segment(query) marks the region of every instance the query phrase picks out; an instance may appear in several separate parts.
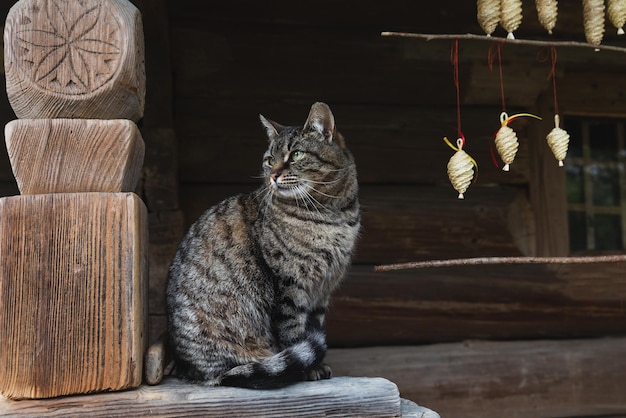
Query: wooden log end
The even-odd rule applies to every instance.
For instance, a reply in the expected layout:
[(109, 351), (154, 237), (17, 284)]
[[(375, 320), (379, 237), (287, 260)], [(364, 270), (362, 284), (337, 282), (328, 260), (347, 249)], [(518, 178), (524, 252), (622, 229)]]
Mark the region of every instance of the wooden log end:
[[(20, 0), (12, 7), (7, 16), (4, 35), (6, 84), (8, 99), (18, 118), (90, 118), (139, 120), (143, 116), (145, 94), (144, 42), (141, 16), (138, 10), (130, 1), (110, 0), (92, 0), (42, 3), (37, 0)], [(90, 26), (90, 30), (74, 31), (70, 39), (63, 29)], [(81, 56), (80, 65), (74, 63), (70, 57)]]
[(25, 195), (32, 194), (86, 192), (134, 192), (140, 176), (145, 152), (145, 145), (138, 128), (132, 121), (123, 119), (114, 120), (80, 119), (18, 119), (8, 123), (5, 128), (6, 143), (10, 161), (20, 192)]

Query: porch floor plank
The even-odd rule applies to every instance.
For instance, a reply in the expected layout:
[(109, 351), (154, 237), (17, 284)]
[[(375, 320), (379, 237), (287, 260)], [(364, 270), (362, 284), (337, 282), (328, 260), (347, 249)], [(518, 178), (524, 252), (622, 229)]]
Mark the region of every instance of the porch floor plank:
[[(403, 410), (407, 412), (406, 405), (402, 404), (398, 389), (394, 383), (382, 378), (336, 377), (329, 380), (313, 382), (303, 382), (284, 388), (272, 390), (254, 390), (225, 387), (206, 387), (188, 384), (171, 377), (156, 386), (143, 385), (134, 390), (62, 397), (49, 399), (12, 401), (7, 399), (0, 399), (0, 416), (91, 417), (150, 417), (199, 416), (207, 417), (242, 416), (282, 417), (289, 416), (317, 416), (340, 417), (350, 416), (371, 417), (395, 417), (403, 415)], [(410, 412), (407, 416), (418, 416)]]

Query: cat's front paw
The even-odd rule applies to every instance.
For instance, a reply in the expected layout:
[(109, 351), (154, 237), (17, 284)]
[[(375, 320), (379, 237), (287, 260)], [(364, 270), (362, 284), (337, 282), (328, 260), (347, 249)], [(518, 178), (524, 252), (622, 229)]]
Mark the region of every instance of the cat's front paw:
[(324, 364), (320, 364), (320, 365), (307, 371), (305, 375), (305, 380), (312, 381), (327, 379), (331, 378), (332, 374), (332, 371), (329, 365)]

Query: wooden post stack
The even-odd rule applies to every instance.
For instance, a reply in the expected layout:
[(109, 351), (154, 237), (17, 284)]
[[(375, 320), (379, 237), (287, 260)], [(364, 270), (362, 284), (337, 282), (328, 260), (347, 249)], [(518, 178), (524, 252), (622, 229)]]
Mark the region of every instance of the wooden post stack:
[(140, 385), (143, 365), (147, 276), (147, 211), (141, 199), (134, 194), (144, 157), (144, 143), (135, 122), (143, 116), (145, 89), (143, 35), (140, 12), (128, 0), (21, 0), (12, 7), (7, 17), (4, 36), (6, 77), (8, 98), (18, 118), (6, 125), (5, 134), (9, 156), (21, 195), (0, 198), (0, 393), (10, 399), (38, 398), (132, 388)]

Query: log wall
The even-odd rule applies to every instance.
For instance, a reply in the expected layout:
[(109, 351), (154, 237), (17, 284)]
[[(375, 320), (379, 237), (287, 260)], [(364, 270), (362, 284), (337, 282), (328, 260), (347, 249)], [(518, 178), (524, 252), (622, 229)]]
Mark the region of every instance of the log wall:
[[(193, 0), (185, 0), (170, 9), (174, 88), (174, 123), (179, 145), (180, 202), (187, 226), (206, 208), (229, 195), (254, 190), (265, 139), (257, 118), (258, 113), (284, 124), (301, 124), (312, 101), (328, 101), (357, 162), (362, 192), (363, 228), (352, 271), (333, 300), (328, 319), (328, 337), (332, 347), (364, 347), (346, 351), (347, 358), (333, 365), (337, 374), (386, 375), (399, 382), (403, 395), (450, 416), (534, 416), (619, 413), (624, 405), (602, 410), (601, 404), (616, 391), (591, 390), (584, 396), (571, 393), (591, 377), (598, 377), (594, 387), (614, 388), (617, 379), (606, 366), (573, 368), (558, 352), (568, 344), (550, 345), (546, 339), (619, 336), (626, 332), (623, 304), (626, 295), (624, 265), (475, 267), (374, 274), (372, 265), (414, 260), (485, 256), (568, 255), (564, 176), (555, 165), (544, 138), (553, 116), (549, 66), (536, 60), (537, 48), (503, 48), (507, 111), (531, 111), (544, 117), (547, 123), (515, 122), (521, 147), (511, 172), (504, 174), (490, 162), (491, 139), (498, 126), (502, 94), (497, 73), (487, 67), (488, 44), (460, 43), (460, 70), (462, 129), (468, 140), (466, 150), (480, 162), (478, 179), (461, 203), (448, 183), (445, 166), (452, 152), (442, 141), (442, 136), (456, 136), (456, 111), (449, 43), (381, 39), (380, 30), (412, 30), (421, 32), (480, 33), (470, 17), (475, 13), (472, 2), (436, 7), (396, 1), (354, 5), (350, 2), (320, 2), (304, 14), (283, 2), (239, 8), (224, 2), (195, 10)], [(559, 50), (560, 107), (563, 111), (621, 113), (618, 96), (626, 91), (617, 74), (614, 56), (594, 54), (592, 50)], [(460, 349), (459, 358), (437, 361), (437, 353), (455, 355), (453, 345), (434, 345), (431, 359), (417, 356), (388, 356), (386, 349), (420, 353), (431, 343), (469, 340), (531, 340), (512, 349), (522, 357), (548, 346), (551, 354), (531, 356), (525, 382), (534, 382), (527, 395), (517, 395), (521, 368), (515, 360), (498, 362), (485, 369), (501, 346), (496, 342), (480, 361)], [(582, 41), (577, 6), (561, 5), (561, 37)], [(537, 21), (532, 7), (525, 4), (525, 22)], [(542, 29), (526, 22), (527, 36), (537, 36)], [(542, 375), (541, 364), (556, 361), (554, 368)], [(483, 373), (486, 383), (473, 389), (477, 376)], [(545, 387), (556, 379), (564, 384), (550, 391)], [(451, 362), (458, 362), (458, 369), (449, 369)], [(199, 39), (197, 49), (188, 39)]]
[[(479, 162), (479, 177), (460, 202), (448, 182), (445, 166), (452, 152), (442, 141), (442, 136), (455, 137), (457, 128), (455, 95), (450, 58), (450, 43), (381, 38), (381, 30), (435, 33), (479, 33), (473, 2), (439, 2), (436, 6), (404, 1), (368, 2), (323, 0), (304, 11), (289, 2), (231, 2), (188, 0), (135, 0), (145, 16), (147, 91), (145, 118), (139, 123), (147, 147), (141, 192), (150, 214), (150, 324), (154, 338), (164, 326), (163, 292), (168, 263), (184, 229), (208, 207), (231, 194), (254, 190), (266, 141), (257, 114), (285, 124), (302, 124), (313, 101), (327, 101), (356, 159), (362, 191), (363, 229), (352, 272), (333, 300), (328, 320), (329, 341), (333, 347), (397, 346), (476, 339), (505, 340), (618, 336), (626, 334), (623, 304), (626, 282), (623, 265), (478, 267), (374, 274), (373, 265), (418, 260), (485, 256), (568, 255), (563, 173), (554, 170), (544, 136), (553, 112), (548, 64), (536, 61), (537, 48), (506, 46), (503, 50), (505, 96), (508, 112), (529, 111), (540, 114), (548, 122), (515, 121), (521, 148), (510, 173), (503, 173), (490, 162), (491, 139), (499, 124), (502, 94), (497, 71), (491, 71), (487, 65), (488, 43), (461, 42), (459, 57), (463, 131), (468, 139), (466, 150)], [(563, 113), (626, 115), (623, 55), (589, 50), (559, 49), (559, 106)], [(555, 39), (583, 41), (580, 5), (561, 3)], [(524, 2), (524, 21), (517, 38), (543, 37), (531, 2)], [(4, 153), (0, 158), (0, 194), (8, 195), (18, 192)], [(0, 96), (0, 116), (5, 123), (14, 118), (3, 92)], [(605, 42), (625, 44), (607, 31)], [(441, 365), (429, 370), (435, 377), (445, 369)], [(410, 395), (411, 379), (402, 383)], [(496, 376), (506, 370), (490, 370)]]

